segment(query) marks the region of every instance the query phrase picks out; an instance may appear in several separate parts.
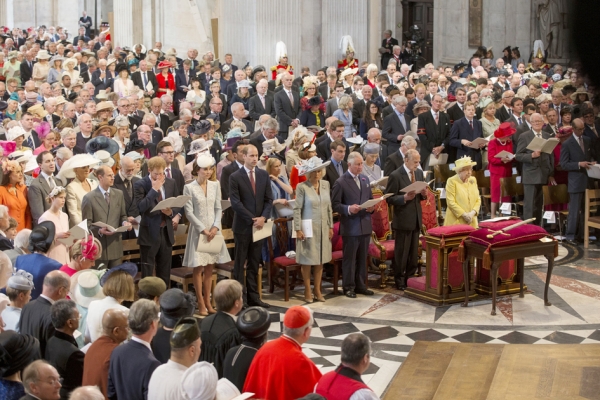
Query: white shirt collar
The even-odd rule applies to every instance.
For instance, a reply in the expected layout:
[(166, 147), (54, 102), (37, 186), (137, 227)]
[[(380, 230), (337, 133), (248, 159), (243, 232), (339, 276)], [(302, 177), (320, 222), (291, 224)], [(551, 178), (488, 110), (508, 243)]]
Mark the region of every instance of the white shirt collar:
[(42, 170), (41, 174), (46, 181), (48, 180), (48, 178), (52, 177), (52, 175), (48, 175), (44, 172)]
[(239, 162), (236, 160), (235, 159), (236, 164), (237, 162), (238, 168), (242, 168), (244, 165)]
[(144, 346), (148, 348), (148, 350), (152, 352), (151, 344), (135, 336), (132, 336), (131, 340), (139, 343), (144, 345)]
[[(244, 168), (247, 174), (249, 174), (251, 170), (249, 169), (244, 165)], [(251, 171), (255, 172), (255, 169), (257, 168), (255, 168)]]
[(408, 176), (410, 176), (411, 172), (407, 166), (405, 165), (407, 164), (403, 164), (403, 166), (405, 170), (406, 171)]
[(439, 111), (437, 112), (432, 109), (430, 111), (433, 117), (435, 118), (435, 117), (437, 113), (439, 117)]
[(104, 190), (100, 185), (98, 187), (104, 197), (106, 193), (108, 193), (110, 197), (110, 187), (108, 190)]
[(235, 323), (237, 320), (237, 316), (231, 314), (226, 312), (223, 312), (227, 315), (231, 317), (234, 321)]
[(39, 298), (40, 297), (41, 297), (47, 300), (52, 304), (56, 303), (55, 302), (55, 301), (43, 294), (40, 294)]

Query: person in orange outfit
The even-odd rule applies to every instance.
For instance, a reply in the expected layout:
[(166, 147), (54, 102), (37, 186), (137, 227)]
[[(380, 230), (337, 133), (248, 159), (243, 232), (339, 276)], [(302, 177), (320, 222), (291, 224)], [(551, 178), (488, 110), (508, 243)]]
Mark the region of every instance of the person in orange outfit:
[(0, 186), (0, 204), (6, 205), (9, 210), (9, 215), (18, 222), (17, 232), (25, 228), (31, 229), (32, 225), (32, 218), (27, 199), (27, 188), (24, 183), (23, 171), (21, 165), (15, 161), (8, 161), (4, 169), (4, 174)]

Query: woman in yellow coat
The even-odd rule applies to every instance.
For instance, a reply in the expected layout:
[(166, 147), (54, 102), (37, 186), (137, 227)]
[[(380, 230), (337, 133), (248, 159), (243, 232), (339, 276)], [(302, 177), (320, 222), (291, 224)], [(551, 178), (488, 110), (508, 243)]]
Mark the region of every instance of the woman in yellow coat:
[(478, 226), (477, 216), (479, 212), (481, 201), (476, 179), (472, 177), (473, 167), (477, 163), (471, 161), (470, 157), (464, 157), (456, 160), (454, 170), (457, 174), (448, 179), (446, 185), (446, 195), (447, 209), (445, 219), (444, 226), (459, 224), (467, 224), (477, 228)]

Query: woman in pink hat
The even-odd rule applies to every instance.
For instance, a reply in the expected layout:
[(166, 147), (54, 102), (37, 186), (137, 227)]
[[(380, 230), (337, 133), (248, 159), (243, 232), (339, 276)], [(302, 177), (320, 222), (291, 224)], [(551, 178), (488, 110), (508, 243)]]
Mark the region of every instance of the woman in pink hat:
[(511, 201), (509, 196), (500, 199), (501, 191), (500, 182), (500, 178), (512, 176), (512, 170), (514, 157), (507, 156), (500, 158), (495, 156), (503, 151), (513, 154), (513, 144), (510, 138), (517, 130), (508, 122), (503, 122), (494, 132), (494, 137), (488, 142), (488, 168), (490, 172), (491, 215), (491, 218), (495, 218), (500, 200), (505, 201)]

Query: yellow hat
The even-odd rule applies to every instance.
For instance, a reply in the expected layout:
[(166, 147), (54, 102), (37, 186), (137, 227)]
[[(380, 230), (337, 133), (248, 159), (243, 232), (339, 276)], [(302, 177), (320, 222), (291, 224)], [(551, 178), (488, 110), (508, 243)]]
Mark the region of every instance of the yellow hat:
[(461, 170), (461, 169), (469, 166), (473, 166), (477, 165), (477, 163), (471, 160), (471, 157), (465, 156), (461, 158), (460, 158), (455, 161), (455, 167), (452, 169), (457, 172)]

